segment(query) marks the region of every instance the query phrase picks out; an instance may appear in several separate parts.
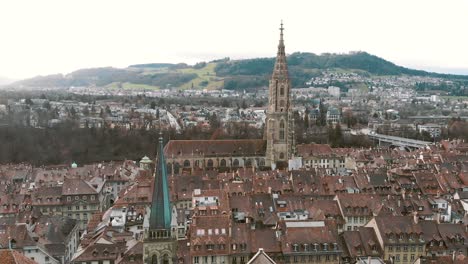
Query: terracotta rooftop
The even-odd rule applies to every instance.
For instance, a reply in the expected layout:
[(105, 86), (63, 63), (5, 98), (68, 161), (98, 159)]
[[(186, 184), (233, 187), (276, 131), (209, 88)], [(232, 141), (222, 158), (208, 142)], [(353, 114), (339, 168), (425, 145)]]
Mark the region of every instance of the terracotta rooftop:
[(191, 155), (218, 156), (251, 156), (255, 155), (260, 156), (264, 155), (266, 150), (266, 140), (248, 139), (242, 139), (240, 140), (172, 140), (168, 142), (164, 149), (165, 155), (168, 159), (181, 155), (186, 156)]
[(0, 250), (0, 259), (2, 264), (36, 264), (38, 263), (33, 260), (28, 258), (17, 251), (15, 250), (4, 249)]

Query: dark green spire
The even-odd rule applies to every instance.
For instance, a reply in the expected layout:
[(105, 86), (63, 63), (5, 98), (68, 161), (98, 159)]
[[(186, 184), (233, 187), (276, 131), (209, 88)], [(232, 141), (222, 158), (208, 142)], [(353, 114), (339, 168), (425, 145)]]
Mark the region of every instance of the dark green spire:
[(153, 192), (151, 209), (150, 216), (150, 229), (153, 230), (170, 230), (171, 220), (171, 210), (169, 194), (169, 189), (167, 177), (167, 171), (165, 159), (164, 154), (164, 148), (162, 135), (160, 134), (155, 166), (155, 175)]

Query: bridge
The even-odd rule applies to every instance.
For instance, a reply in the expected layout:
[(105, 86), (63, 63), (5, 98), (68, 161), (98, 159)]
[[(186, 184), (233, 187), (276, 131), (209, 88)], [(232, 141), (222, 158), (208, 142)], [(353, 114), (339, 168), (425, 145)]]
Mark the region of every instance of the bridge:
[(391, 145), (401, 147), (419, 148), (423, 148), (433, 144), (432, 142), (418, 140), (405, 138), (380, 134), (379, 134), (372, 131), (367, 134), (369, 138), (377, 141), (378, 139), (379, 145), (383, 142), (388, 143)]

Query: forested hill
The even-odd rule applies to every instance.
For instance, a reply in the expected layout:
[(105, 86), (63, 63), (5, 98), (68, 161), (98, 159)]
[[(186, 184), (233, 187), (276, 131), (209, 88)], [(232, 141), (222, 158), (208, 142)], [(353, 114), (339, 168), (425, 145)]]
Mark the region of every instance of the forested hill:
[[(182, 63), (178, 64), (164, 63), (153, 63), (132, 65), (124, 69), (112, 68), (113, 67), (102, 68), (82, 69), (66, 75), (59, 74), (46, 76), (41, 76), (17, 82), (11, 86), (24, 87), (52, 87), (91, 86), (122, 89), (132, 88), (155, 89), (166, 88), (187, 89), (191, 88), (198, 89), (246, 89), (267, 86), (269, 77), (272, 71), (275, 59), (274, 57), (239, 60), (231, 60), (227, 58), (206, 63), (202, 62), (192, 66)], [(425, 76), (445, 78), (449, 79), (468, 80), (468, 75), (454, 75), (434, 73), (402, 67), (378, 57), (364, 52), (356, 52), (345, 54), (331, 54), (327, 53), (319, 55), (311, 53), (303, 53), (297, 52), (288, 56), (288, 64), (293, 87), (302, 87), (313, 77), (318, 76), (325, 70), (351, 71), (364, 76), (399, 75)]]

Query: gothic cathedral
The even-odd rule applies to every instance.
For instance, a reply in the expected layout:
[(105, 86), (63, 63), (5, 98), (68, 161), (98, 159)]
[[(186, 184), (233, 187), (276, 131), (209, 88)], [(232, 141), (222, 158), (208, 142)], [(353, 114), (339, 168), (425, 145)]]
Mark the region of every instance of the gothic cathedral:
[(291, 83), (289, 77), (285, 51), (285, 47), (283, 37), (283, 25), (281, 22), (280, 33), (280, 37), (275, 65), (269, 83), (269, 99), (267, 111), (265, 137), (267, 141), (266, 158), (266, 165), (274, 169), (279, 166), (283, 167), (287, 166), (288, 160), (294, 156), (294, 123), (290, 95)]

